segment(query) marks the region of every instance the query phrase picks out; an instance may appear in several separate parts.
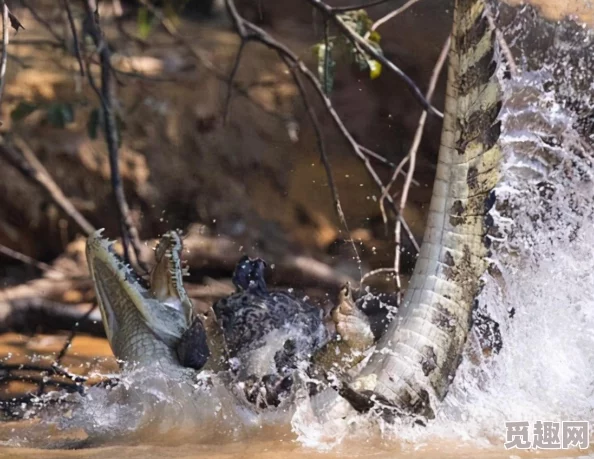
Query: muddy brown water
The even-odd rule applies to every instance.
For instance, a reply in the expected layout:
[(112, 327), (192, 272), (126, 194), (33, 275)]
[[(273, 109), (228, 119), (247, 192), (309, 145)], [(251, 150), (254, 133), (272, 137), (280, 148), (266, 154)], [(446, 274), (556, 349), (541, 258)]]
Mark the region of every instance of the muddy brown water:
[[(128, 458), (185, 458), (189, 459), (208, 458), (256, 458), (273, 459), (289, 457), (294, 459), (303, 458), (357, 458), (361, 457), (384, 458), (521, 458), (594, 457), (594, 446), (586, 451), (506, 451), (502, 445), (497, 444), (487, 447), (446, 439), (436, 438), (429, 442), (418, 444), (386, 440), (372, 434), (364, 441), (346, 441), (329, 452), (302, 445), (296, 440), (296, 436), (288, 429), (266, 427), (249, 439), (236, 442), (217, 442), (214, 438), (211, 443), (195, 444), (178, 444), (165, 438), (157, 445), (146, 445), (140, 440), (137, 445), (111, 446), (80, 450), (42, 450), (28, 448), (0, 447), (0, 458)], [(74, 371), (85, 373), (96, 371), (109, 373), (117, 370), (117, 366), (106, 341), (101, 339), (79, 336), (74, 340), (73, 345), (64, 363)], [(37, 336), (33, 338), (12, 334), (0, 335), (0, 355), (10, 356), (9, 361), (22, 362), (43, 358), (52, 359), (62, 346), (65, 337)], [(529, 2), (540, 6), (543, 14), (558, 19), (574, 14), (590, 25), (594, 24), (593, 4), (587, 0), (577, 0), (566, 2), (558, 0), (533, 0)], [(30, 424), (26, 422), (5, 423), (0, 432), (0, 441), (5, 444), (10, 440), (10, 435), (26, 436)], [(15, 392), (26, 388), (16, 383), (8, 389)], [(515, 0), (508, 1), (513, 4), (521, 3)], [(6, 393), (0, 395), (6, 397)]]
[[(322, 459), (345, 458), (358, 458), (397, 459), (401, 458), (418, 459), (474, 459), (547, 458), (580, 457), (578, 453), (545, 452), (536, 454), (535, 452), (507, 452), (499, 450), (483, 450), (452, 443), (437, 442), (417, 450), (403, 450), (397, 445), (390, 445), (384, 448), (375, 446), (359, 445), (346, 446), (331, 453), (319, 452), (294, 445), (289, 442), (281, 443), (277, 440), (241, 442), (242, 444), (166, 446), (107, 447), (84, 451), (43, 451), (29, 449), (9, 450), (0, 450), (0, 458), (37, 458), (41, 457), (49, 459), (58, 458), (124, 458), (128, 459), (153, 458), (166, 458), (187, 459), (210, 458), (280, 459), (289, 457), (293, 459), (318, 458)], [(589, 457), (588, 454), (594, 454), (594, 449), (587, 453), (582, 453), (582, 457)]]
[[(594, 447), (586, 451), (508, 451), (494, 441), (492, 446), (485, 447), (448, 439), (438, 438), (431, 442), (424, 441), (419, 444), (385, 439), (376, 434), (372, 434), (364, 440), (346, 441), (329, 451), (323, 450), (323, 445), (310, 447), (302, 445), (288, 426), (264, 426), (247, 440), (234, 441), (213, 439), (209, 442), (179, 444), (179, 440), (165, 436), (156, 440), (150, 433), (145, 440), (141, 437), (132, 445), (113, 445), (95, 448), (72, 450), (42, 450), (24, 447), (0, 447), (0, 458), (87, 458), (150, 458), (154, 459), (177, 458), (197, 459), (206, 458), (253, 458), (274, 459), (289, 458), (293, 459), (310, 458), (330, 459), (337, 458), (387, 458), (394, 459), (405, 458), (418, 459), (481, 458), (505, 459), (512, 458), (533, 458), (585, 457), (594, 456)], [(107, 374), (117, 371), (117, 364), (105, 339), (77, 335), (63, 363), (70, 371), (80, 374), (100, 373)], [(67, 337), (42, 335), (31, 337), (15, 334), (0, 335), (0, 355), (10, 356), (9, 361), (47, 363), (51, 362)], [(31, 438), (33, 421), (4, 422), (0, 429), (0, 444), (6, 444), (15, 438)], [(21, 385), (13, 385), (10, 389), (13, 393), (27, 389)], [(55, 431), (55, 437), (59, 438), (62, 433)], [(44, 441), (40, 437), (33, 440)], [(1, 395), (6, 398), (6, 392)]]

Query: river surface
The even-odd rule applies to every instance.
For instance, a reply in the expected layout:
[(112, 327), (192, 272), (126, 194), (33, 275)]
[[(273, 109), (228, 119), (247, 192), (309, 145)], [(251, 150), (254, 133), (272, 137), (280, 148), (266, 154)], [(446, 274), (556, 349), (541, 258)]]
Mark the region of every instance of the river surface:
[[(594, 236), (591, 211), (579, 213), (578, 229), (569, 237), (551, 241), (550, 236), (531, 240), (529, 263), (503, 268), (499, 284), (493, 283), (483, 292), (491, 311), (515, 311), (514, 318), (502, 330), (505, 345), (497, 357), (478, 362), (470, 358), (469, 350), (435, 419), (422, 428), (401, 424), (387, 425), (376, 419), (355, 415), (323, 422), (312, 416), (309, 400), (300, 400), (293, 412), (276, 415), (254, 415), (237, 406), (223, 390), (197, 392), (198, 403), (204, 412), (190, 423), (180, 420), (180, 426), (158, 423), (122, 440), (106, 441), (89, 448), (76, 450), (66, 449), (94, 433), (103, 438), (134, 429), (135, 416), (121, 407), (107, 406), (104, 393), (97, 391), (72, 412), (60, 413), (72, 421), (65, 430), (57, 427), (61, 421), (49, 415), (24, 421), (0, 423), (0, 458), (248, 458), (350, 458), (362, 457), (385, 458), (471, 458), (594, 457), (594, 445), (585, 450), (504, 450), (505, 421), (589, 421), (591, 435), (594, 430)], [(64, 363), (71, 371), (83, 374), (112, 374), (118, 370), (106, 341), (81, 336), (76, 338)], [(0, 355), (8, 355), (11, 362), (50, 362), (65, 338), (38, 336), (33, 339), (13, 334), (0, 336)], [(545, 13), (555, 15), (578, 13), (587, 22), (592, 23), (592, 6), (587, 1), (563, 2), (554, 0), (537, 2), (543, 4)], [(162, 413), (178, 413), (178, 402), (155, 389), (152, 394), (161, 406)], [(567, 206), (567, 228), (576, 226), (575, 214), (569, 217), (569, 191), (566, 205), (562, 200), (554, 205)], [(585, 191), (583, 209), (591, 208), (591, 191)], [(563, 218), (555, 223), (562, 229)], [(23, 389), (15, 384), (13, 390)]]
[[(205, 417), (175, 428), (161, 424), (130, 438), (75, 451), (30, 449), (31, 445), (61, 449), (86, 436), (85, 429), (116, 433), (126, 429), (130, 423), (125, 412), (115, 414), (101, 398), (87, 404), (75, 424), (63, 431), (36, 420), (0, 423), (0, 458), (113, 458), (331, 458), (362, 457), (391, 458), (470, 458), (593, 457), (594, 447), (580, 451), (532, 451), (504, 450), (505, 421), (531, 421), (594, 420), (594, 259), (594, 233), (585, 230), (570, 244), (561, 243), (556, 247), (548, 246), (546, 259), (517, 273), (507, 281), (505, 297), (497, 305), (502, 308), (516, 307), (517, 313), (504, 335), (506, 345), (496, 358), (482, 363), (479, 368), (467, 359), (463, 362), (450, 391), (434, 420), (425, 429), (406, 425), (390, 426), (356, 415), (329, 425), (311, 418), (307, 401), (302, 401), (296, 411), (280, 416), (249, 416), (220, 392), (203, 395)], [(77, 338), (64, 364), (78, 373), (113, 373), (116, 366), (106, 341), (82, 336)], [(26, 356), (50, 355), (61, 347), (64, 338), (41, 336), (31, 339), (17, 335), (4, 335), (0, 342), (0, 352), (20, 361)], [(165, 400), (168, 408), (177, 401)]]

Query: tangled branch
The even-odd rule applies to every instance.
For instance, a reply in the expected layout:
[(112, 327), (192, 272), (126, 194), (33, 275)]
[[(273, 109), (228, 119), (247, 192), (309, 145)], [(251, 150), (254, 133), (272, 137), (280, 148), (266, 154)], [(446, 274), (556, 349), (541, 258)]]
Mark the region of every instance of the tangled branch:
[(9, 146), (4, 142), (0, 143), (0, 155), (4, 156), (10, 163), (26, 177), (44, 189), (50, 196), (53, 200), (67, 215), (72, 218), (85, 234), (90, 235), (94, 230), (94, 228), (65, 195), (46, 169), (37, 158), (33, 151), (23, 139), (15, 137), (16, 146), (21, 150), (22, 155)]
[(119, 168), (119, 136), (114, 109), (115, 96), (111, 80), (112, 71), (111, 60), (111, 53), (108, 45), (105, 40), (99, 24), (98, 12), (92, 9), (91, 0), (84, 0), (83, 4), (86, 12), (86, 30), (93, 41), (100, 59), (101, 87), (99, 88), (96, 84), (90, 68), (87, 68), (88, 81), (100, 100), (102, 108), (104, 121), (104, 131), (109, 154), (109, 160), (112, 186), (120, 218), (122, 241), (125, 259), (129, 262), (129, 244), (134, 249), (136, 262), (143, 270), (147, 271), (147, 267), (140, 257), (141, 248), (139, 235), (130, 215), (130, 209), (125, 196)]
[[(318, 78), (314, 74), (294, 52), (286, 46), (272, 37), (265, 31), (239, 15), (233, 0), (226, 0), (226, 5), (236, 30), (242, 40), (246, 42), (251, 41), (259, 42), (270, 49), (274, 50), (292, 73), (304, 76), (315, 90), (335, 124), (355, 154), (363, 163), (368, 173), (384, 195), (385, 186), (370, 162), (368, 156), (349, 131), (335, 109)], [(400, 213), (392, 197), (388, 194), (386, 198), (392, 211), (404, 229), (414, 248), (418, 251), (419, 246), (406, 222)], [(337, 192), (333, 189), (333, 195), (336, 201)], [(310, 110), (311, 104), (307, 104), (307, 100), (303, 100)], [(333, 183), (329, 177), (329, 184)]]
[(9, 11), (7, 6), (4, 1), (1, 2), (2, 10), (2, 54), (0, 60), (0, 105), (2, 100), (5, 85), (6, 81), (6, 73), (8, 54), (9, 33), (8, 20), (9, 22), (8, 13)]

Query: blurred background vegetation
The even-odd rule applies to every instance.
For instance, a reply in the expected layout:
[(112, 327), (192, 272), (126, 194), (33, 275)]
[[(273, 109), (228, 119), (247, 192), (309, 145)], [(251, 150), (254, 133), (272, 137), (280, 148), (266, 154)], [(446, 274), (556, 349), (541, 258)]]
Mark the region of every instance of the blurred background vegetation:
[[(342, 263), (344, 271), (356, 276), (346, 236), (336, 216), (313, 130), (290, 74), (274, 53), (255, 42), (248, 44), (235, 80), (243, 92), (233, 91), (226, 123), (223, 118), (228, 76), (240, 43), (219, 1), (154, 1), (193, 49), (193, 53), (166, 33), (148, 8), (133, 1), (100, 2), (101, 24), (112, 52), (120, 137), (120, 168), (133, 219), (143, 239), (152, 238), (171, 228), (185, 229), (196, 222), (235, 240), (246, 249), (270, 254), (307, 253), (331, 263)], [(10, 8), (24, 26), (13, 38), (9, 50), (8, 80), (2, 108), (3, 131), (23, 138), (76, 208), (96, 227), (105, 227), (110, 237), (119, 235), (118, 215), (111, 193), (107, 151), (102, 133), (99, 99), (79, 72), (69, 28), (61, 2), (22, 2)], [(421, 109), (400, 80), (388, 71), (373, 79), (356, 65), (338, 62), (330, 99), (356, 140), (396, 164), (407, 154)], [(81, 231), (57, 208), (45, 191), (31, 183), (0, 156), (0, 243), (43, 262), (52, 262)], [(317, 108), (349, 227), (360, 244), (366, 270), (391, 265), (393, 257), (392, 230), (384, 226), (378, 202), (381, 194), (321, 107)], [(380, 30), (382, 50), (424, 89), (449, 28), (450, 12), (447, 2), (421, 1)], [(288, 0), (238, 0), (239, 12), (292, 48), (311, 68), (316, 69), (314, 45), (323, 39), (323, 22), (307, 3)], [(429, 198), (439, 140), (440, 119), (430, 118), (420, 153), (421, 157), (406, 216), (417, 238), (421, 239), (425, 207)], [(18, 280), (24, 265), (3, 257), (1, 275), (5, 283)], [(391, 1), (368, 10), (370, 17), (380, 17), (395, 8)], [(393, 170), (374, 161), (378, 174), (387, 182)], [(85, 13), (72, 1), (74, 18), (81, 24)], [(436, 106), (442, 106), (441, 93), (435, 99)]]
[[(181, 229), (187, 241), (185, 254), (190, 270), (187, 288), (197, 307), (204, 308), (233, 289), (229, 280), (234, 264), (243, 253), (264, 257), (272, 268), (272, 283), (306, 290), (323, 305), (328, 305), (345, 279), (360, 280), (360, 271), (349, 239), (353, 238), (361, 258), (361, 272), (394, 267), (394, 218), (384, 222), (379, 203), (382, 194), (335, 125), (311, 86), (307, 89), (319, 122), (350, 233), (346, 231), (337, 216), (313, 125), (292, 76), (275, 52), (254, 41), (246, 45), (231, 87), (228, 81), (241, 43), (222, 1), (182, 0), (102, 0), (98, 10), (100, 26), (111, 55), (111, 85), (118, 137), (120, 173), (132, 220), (147, 248), (140, 257), (150, 264), (153, 240), (169, 229)], [(113, 192), (101, 101), (89, 81), (101, 84), (100, 55), (92, 39), (83, 2), (69, 1), (71, 21), (64, 1), (23, 0), (7, 3), (24, 28), (10, 31), (6, 80), (0, 113), (0, 333), (0, 346), (11, 363), (28, 361), (26, 356), (42, 354), (65, 365), (86, 364), (74, 371), (87, 375), (95, 366), (91, 357), (110, 355), (107, 343), (87, 335), (102, 336), (97, 310), (84, 317), (95, 301), (84, 258), (85, 229), (60, 207), (48, 189), (18, 167), (18, 162), (56, 184), (72, 207), (94, 228), (105, 228), (105, 237), (120, 238), (121, 222)], [(394, 73), (336, 54), (330, 81), (323, 81), (333, 105), (356, 142), (383, 157), (385, 162), (369, 159), (382, 182), (388, 183), (395, 167), (408, 153), (423, 108)], [(450, 30), (452, 1), (422, 0), (389, 22), (372, 37), (387, 59), (397, 64), (425, 93), (435, 63)], [(236, 0), (238, 13), (290, 48), (318, 76), (325, 27), (322, 16), (303, 0)], [(418, 155), (417, 166), (404, 215), (417, 241), (421, 241), (439, 144), (441, 119), (430, 115)], [(7, 394), (32, 391), (40, 381), (11, 380), (9, 372), (0, 374), (0, 382), (9, 383)], [(372, 276), (366, 284), (390, 295), (396, 290), (391, 273)], [(398, 8), (404, 2), (388, 1), (366, 11), (371, 22)], [(401, 273), (410, 273), (416, 254), (405, 237)], [(445, 78), (442, 74), (432, 103), (441, 111)], [(73, 329), (84, 334), (65, 357)], [(391, 190), (397, 203), (404, 182), (401, 175)], [(347, 5), (353, 2), (333, 1), (329, 5)], [(78, 41), (73, 40), (72, 23), (77, 29)], [(111, 360), (102, 369), (116, 369)]]

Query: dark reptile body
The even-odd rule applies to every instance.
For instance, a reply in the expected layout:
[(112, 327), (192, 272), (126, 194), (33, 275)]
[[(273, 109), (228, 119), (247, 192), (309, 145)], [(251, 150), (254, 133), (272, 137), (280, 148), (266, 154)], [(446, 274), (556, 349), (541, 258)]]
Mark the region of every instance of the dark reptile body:
[(321, 309), (298, 299), (287, 293), (281, 292), (260, 292), (247, 291), (236, 293), (216, 303), (214, 307), (215, 313), (223, 328), (228, 351), (231, 358), (247, 353), (264, 345), (266, 335), (276, 330), (291, 329), (299, 330), (302, 334), (302, 343), (305, 347), (301, 348), (302, 353), (309, 353), (309, 357), (326, 341), (327, 337), (321, 314)]
[[(308, 365), (314, 353), (322, 347), (329, 339), (329, 334), (323, 322), (323, 310), (285, 292), (268, 292), (264, 278), (265, 263), (259, 259), (251, 260), (245, 256), (238, 264), (233, 279), (237, 292), (217, 302), (213, 307), (216, 317), (223, 330), (229, 359), (238, 359), (240, 369), (236, 374), (237, 382), (243, 382), (248, 400), (262, 405), (272, 405), (277, 406), (292, 386), (294, 370), (302, 363)], [(265, 338), (274, 332), (281, 335), (281, 339), (274, 342), (274, 367), (269, 374), (247, 374), (243, 369), (252, 367), (250, 360), (259, 358), (258, 350), (272, 344)], [(258, 399), (258, 393), (264, 393), (261, 403)]]

